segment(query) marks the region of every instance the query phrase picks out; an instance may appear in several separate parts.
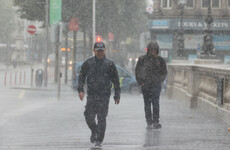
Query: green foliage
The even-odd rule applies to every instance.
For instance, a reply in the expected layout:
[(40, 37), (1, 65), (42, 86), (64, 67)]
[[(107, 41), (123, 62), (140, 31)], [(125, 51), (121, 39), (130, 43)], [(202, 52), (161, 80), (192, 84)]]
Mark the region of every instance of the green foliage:
[(27, 19), (33, 21), (45, 21), (45, 12), (46, 12), (45, 10), (46, 0), (14, 0), (14, 5), (18, 7), (17, 12), (22, 19)]
[(10, 1), (0, 0), (1, 5), (0, 6), (0, 12), (1, 16), (0, 23), (1, 27), (0, 25), (0, 43), (2, 42), (6, 42), (11, 40), (10, 39), (12, 36), (12, 34), (15, 30), (15, 15), (14, 11), (12, 7), (12, 3)]
[(115, 37), (119, 38), (120, 40), (124, 40), (128, 37), (137, 37), (141, 32), (146, 31), (147, 23), (147, 17), (144, 16), (144, 12), (146, 5), (143, 1), (137, 0), (115, 0), (117, 1), (111, 0), (97, 0), (97, 31), (101, 34), (105, 36), (108, 32), (109, 31), (115, 33)]
[(62, 4), (62, 18), (63, 22), (69, 22), (72, 17), (74, 17), (78, 18), (79, 22), (80, 28), (87, 27), (90, 22), (91, 22), (92, 18), (92, 0), (64, 0)]
[[(116, 41), (124, 41), (127, 37), (131, 37), (136, 38), (138, 37), (140, 33), (147, 30), (147, 17), (144, 16), (144, 12), (146, 5), (145, 1), (135, 0), (97, 0), (96, 5), (96, 27), (97, 27), (96, 31), (105, 38), (108, 32), (113, 32), (115, 37)], [(81, 31), (84, 27), (88, 32), (92, 32), (92, 0), (63, 0), (62, 5), (62, 20), (65, 22), (69, 22), (70, 18), (77, 17), (79, 21), (80, 29)], [(45, 17), (45, 0), (14, 0), (15, 5), (19, 7), (18, 11), (21, 17), (29, 20), (33, 20), (44, 21)]]

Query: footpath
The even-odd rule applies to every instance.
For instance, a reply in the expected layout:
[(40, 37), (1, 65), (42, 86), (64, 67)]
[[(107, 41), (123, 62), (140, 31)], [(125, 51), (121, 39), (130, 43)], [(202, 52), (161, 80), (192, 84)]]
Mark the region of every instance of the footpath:
[[(187, 108), (177, 100), (168, 100), (165, 94), (161, 96), (160, 104), (161, 108), (160, 119), (162, 125), (161, 129), (146, 130), (146, 123), (144, 117), (144, 107), (142, 95), (130, 95), (127, 93), (122, 93), (121, 98), (121, 102), (118, 106), (114, 105), (114, 101), (111, 99), (110, 103), (109, 114), (107, 120), (107, 128), (103, 146), (104, 150), (230, 150), (230, 131), (228, 131), (229, 125), (220, 120), (216, 114), (204, 113), (199, 110)], [(76, 92), (72, 90), (67, 86), (62, 86), (62, 93), (60, 101), (54, 100), (30, 111), (13, 119), (0, 127), (0, 149), (3, 150), (85, 150), (92, 149), (91, 144), (89, 140), (90, 132), (87, 126), (83, 115), (85, 103), (87, 101), (80, 101)], [(47, 93), (39, 91), (37, 94), (33, 92), (33, 97), (44, 99), (44, 100), (52, 98), (54, 99), (55, 91), (47, 91)]]
[[(32, 86), (35, 86), (36, 71), (40, 70), (39, 69), (43, 70), (43, 76), (44, 74), (44, 65), (42, 64), (34, 64), (33, 66), (27, 65), (23, 65), (15, 67), (15, 68), (11, 66), (7, 66), (1, 63), (0, 64), (0, 88), (4, 88), (19, 87), (31, 87), (31, 83), (32, 81)], [(54, 75), (54, 69), (53, 67), (49, 67), (48, 70), (48, 80), (49, 80), (53, 81)], [(33, 73), (32, 71), (33, 68)]]

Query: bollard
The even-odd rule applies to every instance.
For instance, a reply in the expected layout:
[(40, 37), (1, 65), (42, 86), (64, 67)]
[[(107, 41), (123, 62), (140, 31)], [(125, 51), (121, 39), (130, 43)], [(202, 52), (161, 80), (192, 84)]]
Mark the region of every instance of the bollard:
[(31, 72), (31, 81), (30, 86), (33, 87), (33, 77), (34, 69), (32, 67)]
[(7, 73), (8, 72), (5, 72), (4, 85), (5, 87), (6, 85)]
[(24, 86), (26, 82), (26, 72), (24, 70)]
[(22, 72), (20, 72), (20, 78), (19, 83), (21, 86), (22, 82)]
[(218, 106), (223, 106), (224, 100), (223, 102), (223, 98), (224, 92), (223, 94), (224, 88), (224, 78), (218, 78), (217, 81), (217, 96), (216, 97)]
[(10, 86), (12, 86), (12, 72), (10, 72)]
[[(45, 73), (43, 73), (43, 79), (45, 79)], [(47, 77), (48, 79), (48, 76)]]
[(15, 86), (17, 82), (17, 72), (15, 72)]

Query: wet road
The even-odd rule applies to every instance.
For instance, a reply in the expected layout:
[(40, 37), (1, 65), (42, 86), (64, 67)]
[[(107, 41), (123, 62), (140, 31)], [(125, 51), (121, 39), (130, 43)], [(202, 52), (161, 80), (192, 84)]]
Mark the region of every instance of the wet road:
[[(162, 95), (160, 102), (161, 107), (160, 120), (162, 125), (162, 129), (147, 131), (144, 116), (144, 107), (142, 95), (135, 96), (124, 93), (121, 98), (121, 103), (117, 106), (111, 98), (109, 113), (107, 120), (107, 129), (103, 145), (103, 149), (108, 150), (140, 150), (144, 149), (149, 150), (166, 150), (170, 149), (175, 150), (230, 150), (230, 132), (227, 130), (230, 125), (226, 124), (222, 120), (218, 119), (216, 115), (211, 113), (203, 113), (199, 110), (186, 108), (176, 100), (168, 100), (166, 96)], [(91, 149), (91, 145), (89, 141), (90, 132), (84, 120), (83, 114), (85, 101), (81, 102), (78, 98), (76, 93), (71, 90), (68, 86), (62, 87), (61, 101), (55, 100), (56, 90), (51, 90), (35, 91), (31, 90), (14, 90), (10, 89), (0, 90), (5, 95), (1, 97), (0, 118), (5, 120), (0, 125), (0, 150), (72, 150)], [(21, 92), (24, 91), (19, 98)]]

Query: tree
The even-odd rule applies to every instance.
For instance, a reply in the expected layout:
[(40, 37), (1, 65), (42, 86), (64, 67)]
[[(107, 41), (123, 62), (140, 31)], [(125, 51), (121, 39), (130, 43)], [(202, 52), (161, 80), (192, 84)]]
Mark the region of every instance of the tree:
[(139, 34), (147, 29), (147, 19), (144, 15), (144, 12), (146, 4), (142, 1), (136, 0), (116, 0), (118, 1), (110, 0), (98, 0), (97, 17), (97, 31), (105, 37), (106, 37), (108, 32), (113, 32), (115, 35), (115, 42), (118, 48), (120, 41), (125, 41), (127, 37), (135, 38), (139, 37)]
[(16, 32), (15, 31), (15, 25), (16, 27), (15, 18), (15, 12), (12, 8), (12, 4), (11, 1), (0, 0), (1, 5), (0, 6), (0, 12), (1, 16), (0, 23), (1, 24), (0, 29), (0, 42), (4, 42), (3, 43), (10, 41), (12, 38), (12, 33)]
[(17, 12), (22, 19), (25, 19), (33, 21), (45, 21), (45, 12), (46, 12), (45, 10), (46, 0), (14, 0), (14, 5), (17, 6)]
[[(115, 35), (115, 43), (119, 46), (120, 41), (124, 40), (128, 37), (137, 38), (141, 32), (147, 30), (147, 17), (144, 16), (144, 12), (146, 4), (145, 2), (137, 0), (97, 0), (96, 9), (96, 23), (97, 29), (95, 30), (103, 36), (103, 37), (107, 37), (107, 32), (113, 32)], [(92, 31), (92, 0), (63, 0), (62, 12), (62, 20), (67, 23), (71, 17), (77, 17), (79, 21), (80, 29), (82, 31), (88, 31), (89, 35)], [(15, 5), (19, 7), (18, 11), (21, 17), (29, 20), (33, 20), (44, 21), (45, 15), (45, 0), (15, 0)]]

